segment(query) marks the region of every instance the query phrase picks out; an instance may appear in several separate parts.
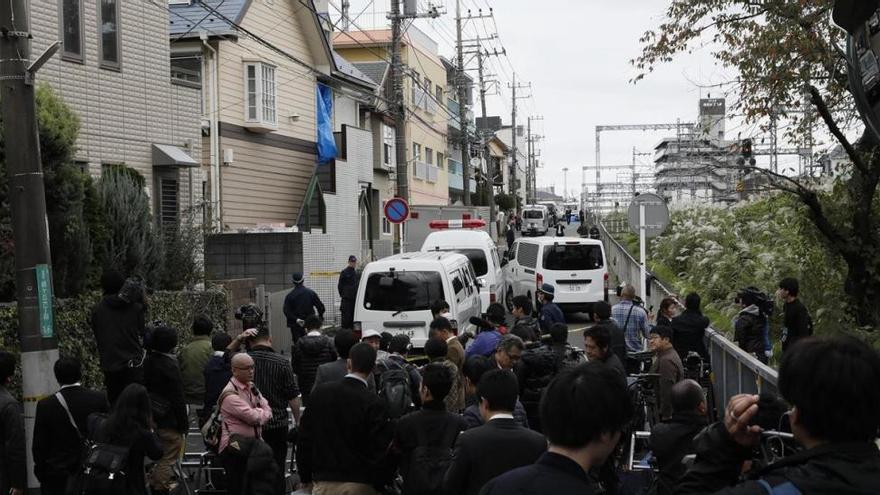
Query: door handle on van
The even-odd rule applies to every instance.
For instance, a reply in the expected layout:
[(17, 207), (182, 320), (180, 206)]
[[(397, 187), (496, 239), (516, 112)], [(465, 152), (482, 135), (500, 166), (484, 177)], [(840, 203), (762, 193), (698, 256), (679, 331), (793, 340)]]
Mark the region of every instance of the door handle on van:
[(524, 273), (532, 275), (535, 274), (535, 271), (530, 269), (524, 269)]

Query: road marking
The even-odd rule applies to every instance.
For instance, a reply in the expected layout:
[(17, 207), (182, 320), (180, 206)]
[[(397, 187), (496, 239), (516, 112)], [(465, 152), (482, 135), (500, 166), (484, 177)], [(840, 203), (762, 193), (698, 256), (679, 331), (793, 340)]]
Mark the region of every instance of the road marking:
[(581, 332), (586, 329), (591, 327), (593, 325), (587, 325), (587, 326), (575, 328), (576, 329), (571, 329), (570, 328), (569, 333), (574, 333)]

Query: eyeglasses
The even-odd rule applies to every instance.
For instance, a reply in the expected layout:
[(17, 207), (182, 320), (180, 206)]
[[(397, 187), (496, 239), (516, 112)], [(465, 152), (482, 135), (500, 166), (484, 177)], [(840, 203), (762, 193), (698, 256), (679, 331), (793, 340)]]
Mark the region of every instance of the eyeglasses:
[(251, 371), (255, 369), (254, 365), (250, 365), (250, 366), (243, 367), (237, 366), (233, 366), (233, 370), (234, 369), (245, 371)]

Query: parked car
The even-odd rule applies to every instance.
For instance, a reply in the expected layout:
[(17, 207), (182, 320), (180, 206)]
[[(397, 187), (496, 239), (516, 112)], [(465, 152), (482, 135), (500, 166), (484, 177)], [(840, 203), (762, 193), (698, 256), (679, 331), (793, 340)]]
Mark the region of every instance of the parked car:
[(469, 322), (470, 317), (481, 315), (480, 288), (472, 264), (465, 255), (450, 252), (430, 253), (415, 252), (392, 256), (367, 264), (361, 276), (356, 299), (353, 325), (356, 334), (371, 329), (380, 332), (387, 331), (393, 335), (402, 333), (409, 336), (414, 347), (421, 348), (427, 340), (429, 327), (432, 320), (430, 309), (432, 303), (441, 299), (449, 304), (454, 328), (458, 331), (475, 330)]
[(486, 231), (478, 230), (452, 229), (454, 230), (441, 230), (433, 232), (427, 237), (421, 248), (421, 252), (454, 252), (465, 255), (471, 262), (480, 285), (481, 306), (486, 309), (490, 303), (502, 300), (503, 288), (503, 272), (500, 265), (500, 258), (496, 245)]
[(550, 214), (548, 208), (542, 205), (526, 205), (522, 211), (522, 227), (521, 231), (523, 236), (529, 236), (546, 235), (550, 226)]
[(567, 237), (540, 237), (538, 238), (521, 238), (516, 241), (503, 260), (505, 283), (504, 300), (508, 308), (512, 310), (512, 298), (517, 295), (525, 295), (535, 302), (537, 308), (536, 289), (546, 282), (556, 286), (554, 301), (564, 312), (591, 312), (593, 303), (603, 300), (608, 301), (608, 283), (609, 277), (603, 244), (599, 241), (591, 239)]

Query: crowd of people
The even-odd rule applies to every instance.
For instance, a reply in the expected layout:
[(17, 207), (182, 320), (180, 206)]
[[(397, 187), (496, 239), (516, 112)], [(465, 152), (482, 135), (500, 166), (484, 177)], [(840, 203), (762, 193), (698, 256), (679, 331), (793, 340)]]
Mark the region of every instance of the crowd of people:
[[(638, 303), (633, 287), (623, 287), (618, 305), (594, 304), (593, 325), (583, 331), (584, 353), (568, 344), (569, 328), (555, 317), (552, 287), (542, 287), (537, 319), (529, 298), (514, 298), (512, 326), (502, 306), (490, 305), (476, 337), (456, 336), (445, 301), (435, 301), (425, 353), (427, 364), (412, 364), (409, 336), (335, 328), (332, 337), (323, 332), (319, 309), (299, 277), (296, 292), (313, 307), (287, 317), (295, 340), (289, 359), (274, 348), (269, 328), (258, 320), (245, 320), (246, 329), (234, 337), (215, 331), (209, 319), (199, 316), (192, 323), (192, 340), (179, 346), (179, 330), (164, 324), (145, 325), (145, 300), (120, 274), (107, 272), (102, 279), (105, 294), (91, 317), (106, 387), (102, 392), (83, 387), (81, 362), (64, 355), (53, 364), (59, 391), (37, 403), (33, 442), (34, 471), (45, 494), (110, 493), (163, 494), (176, 488), (176, 470), (188, 432), (197, 425), (215, 452), (229, 494), (279, 494), (285, 491), (285, 471), (294, 466), (302, 490), (316, 494), (564, 494), (619, 493), (620, 453), (629, 443), (635, 409), (626, 378), (643, 371), (640, 360), (629, 356), (642, 351), (644, 337), (654, 357), (648, 371), (658, 376), (660, 422), (651, 429), (650, 448), (659, 469), (657, 493), (880, 493), (880, 453), (875, 442), (880, 424), (880, 354), (852, 337), (816, 338), (803, 333), (805, 309), (796, 302), (797, 282), (781, 281), (779, 294), (786, 302), (786, 336), (780, 361), (778, 390), (791, 409), (785, 415), (802, 450), (776, 464), (749, 469), (752, 450), (762, 441), (762, 428), (754, 422), (765, 406), (756, 395), (733, 396), (718, 423), (709, 425), (709, 408), (702, 384), (684, 377), (682, 359), (693, 353), (707, 358), (703, 336), (709, 320), (700, 313), (700, 296), (688, 294), (681, 314), (674, 299), (663, 300), (656, 317)], [(20, 405), (7, 390), (16, 370), (16, 356), (0, 351), (0, 491), (17, 495), (25, 492), (25, 436)], [(690, 453), (696, 456), (690, 466), (683, 462)]]

